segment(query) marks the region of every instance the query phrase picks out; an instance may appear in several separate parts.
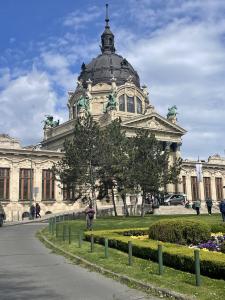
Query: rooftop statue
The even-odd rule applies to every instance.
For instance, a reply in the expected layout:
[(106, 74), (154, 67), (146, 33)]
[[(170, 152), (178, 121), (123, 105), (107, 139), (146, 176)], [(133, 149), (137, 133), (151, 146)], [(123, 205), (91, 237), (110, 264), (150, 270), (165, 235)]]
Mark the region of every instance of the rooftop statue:
[(108, 100), (108, 101), (105, 108), (105, 112), (112, 110), (115, 110), (116, 108), (117, 103), (116, 98), (116, 92), (112, 92), (107, 96)]
[(170, 108), (168, 108), (167, 119), (171, 118), (175, 118), (177, 114), (177, 108), (175, 104), (174, 106), (173, 106)]
[(89, 111), (89, 101), (90, 99), (87, 94), (86, 96), (81, 95), (78, 100), (77, 103), (77, 105), (78, 111), (83, 110), (87, 112)]
[(46, 115), (46, 119), (41, 122), (44, 122), (44, 128), (53, 128), (59, 126), (59, 120), (55, 121), (57, 120), (54, 120), (54, 117), (50, 115)]

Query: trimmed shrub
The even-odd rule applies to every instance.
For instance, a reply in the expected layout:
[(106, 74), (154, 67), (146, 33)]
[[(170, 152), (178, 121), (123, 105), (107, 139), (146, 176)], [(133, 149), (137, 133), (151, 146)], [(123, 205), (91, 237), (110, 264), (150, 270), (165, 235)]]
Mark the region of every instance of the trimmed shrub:
[(148, 235), (148, 230), (138, 229), (130, 229), (132, 230), (124, 231), (123, 234), (125, 236), (139, 236)]
[[(184, 271), (194, 273), (195, 271), (194, 250), (186, 246), (181, 245), (177, 245), (169, 243), (163, 243), (163, 261), (165, 266), (167, 266)], [(201, 274), (214, 278), (221, 279), (225, 280), (225, 254), (221, 253), (213, 252), (207, 252), (200, 249), (200, 254)], [(109, 247), (117, 249), (124, 252), (128, 252), (128, 242), (132, 238), (129, 236), (124, 236), (124, 232), (128, 232), (129, 228), (124, 230), (113, 230), (101, 231), (85, 232), (85, 239), (89, 241), (92, 234), (93, 234), (95, 242), (104, 245), (104, 237), (108, 238)], [(151, 260), (157, 262), (158, 260), (158, 254), (157, 249), (158, 245), (158, 241), (149, 239), (144, 241), (138, 240), (132, 240), (132, 252), (134, 256), (148, 260)], [(148, 230), (145, 228), (135, 230), (139, 231), (144, 230), (142, 231)], [(131, 229), (132, 231), (136, 229)]]
[(219, 223), (221, 224), (212, 224), (211, 227), (211, 232), (215, 233), (220, 232), (224, 233), (225, 235), (225, 224), (223, 223)]
[(174, 243), (184, 245), (192, 244), (196, 244), (210, 240), (210, 227), (205, 223), (197, 221), (185, 220), (180, 220), (176, 219), (174, 220), (164, 220), (158, 221), (151, 225), (149, 229), (149, 238), (160, 241)]

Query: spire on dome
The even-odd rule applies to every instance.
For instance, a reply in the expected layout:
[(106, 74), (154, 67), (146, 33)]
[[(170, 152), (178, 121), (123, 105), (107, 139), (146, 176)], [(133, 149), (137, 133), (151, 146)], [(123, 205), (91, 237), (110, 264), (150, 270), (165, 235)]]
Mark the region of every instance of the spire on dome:
[(110, 54), (111, 53), (115, 53), (114, 40), (114, 36), (110, 29), (109, 23), (108, 8), (108, 4), (106, 4), (106, 15), (105, 20), (106, 24), (105, 25), (105, 29), (102, 35), (101, 36), (101, 44), (102, 42), (101, 49), (102, 53)]
[(106, 4), (106, 17), (105, 18), (106, 26), (104, 27), (109, 28), (109, 23), (108, 25), (109, 21), (108, 10), (108, 4)]

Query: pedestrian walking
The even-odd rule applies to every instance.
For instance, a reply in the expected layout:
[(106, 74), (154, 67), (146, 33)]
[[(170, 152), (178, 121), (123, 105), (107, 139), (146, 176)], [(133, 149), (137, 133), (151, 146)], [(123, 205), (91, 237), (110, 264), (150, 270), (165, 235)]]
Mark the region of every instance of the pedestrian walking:
[(208, 198), (206, 200), (206, 204), (209, 216), (210, 215), (212, 214), (212, 206), (213, 204), (212, 199)]
[(35, 207), (33, 203), (30, 208), (30, 214), (32, 219), (36, 218), (35, 217)]
[(35, 208), (36, 212), (36, 218), (41, 218), (41, 217), (40, 213), (41, 209), (40, 205), (37, 203), (36, 204)]
[(223, 222), (225, 222), (225, 199), (224, 199), (220, 202), (219, 207), (221, 214)]
[(89, 204), (88, 208), (85, 211), (86, 215), (87, 227), (88, 230), (93, 230), (93, 223), (95, 212), (95, 211), (92, 206), (92, 204)]
[(5, 218), (5, 213), (2, 205), (0, 202), (0, 228), (2, 226)]
[(196, 200), (194, 203), (194, 205), (197, 215), (201, 215), (200, 214), (201, 203), (200, 200)]

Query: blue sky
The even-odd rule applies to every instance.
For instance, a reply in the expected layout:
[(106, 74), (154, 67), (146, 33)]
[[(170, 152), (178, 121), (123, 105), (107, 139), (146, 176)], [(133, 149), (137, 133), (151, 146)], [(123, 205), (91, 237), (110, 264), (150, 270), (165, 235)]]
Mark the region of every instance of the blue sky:
[[(138, 72), (142, 83), (149, 87), (150, 100), (160, 114), (165, 116), (169, 106), (176, 104), (178, 108), (178, 120), (180, 125), (188, 131), (183, 139), (182, 154), (183, 158), (200, 158), (205, 159), (210, 155), (217, 153), (224, 156), (225, 140), (225, 0), (126, 0), (122, 1), (114, 0), (109, 2), (111, 28), (114, 33), (117, 52), (127, 58)], [(104, 28), (105, 1), (43, 0), (9, 0), (0, 2), (0, 10), (0, 133), (7, 133), (20, 139), (24, 145), (36, 143), (42, 139), (42, 121), (46, 114), (52, 114), (62, 122), (68, 120), (67, 103), (67, 91), (76, 89), (76, 81), (82, 62), (87, 63), (99, 53), (100, 35)]]

